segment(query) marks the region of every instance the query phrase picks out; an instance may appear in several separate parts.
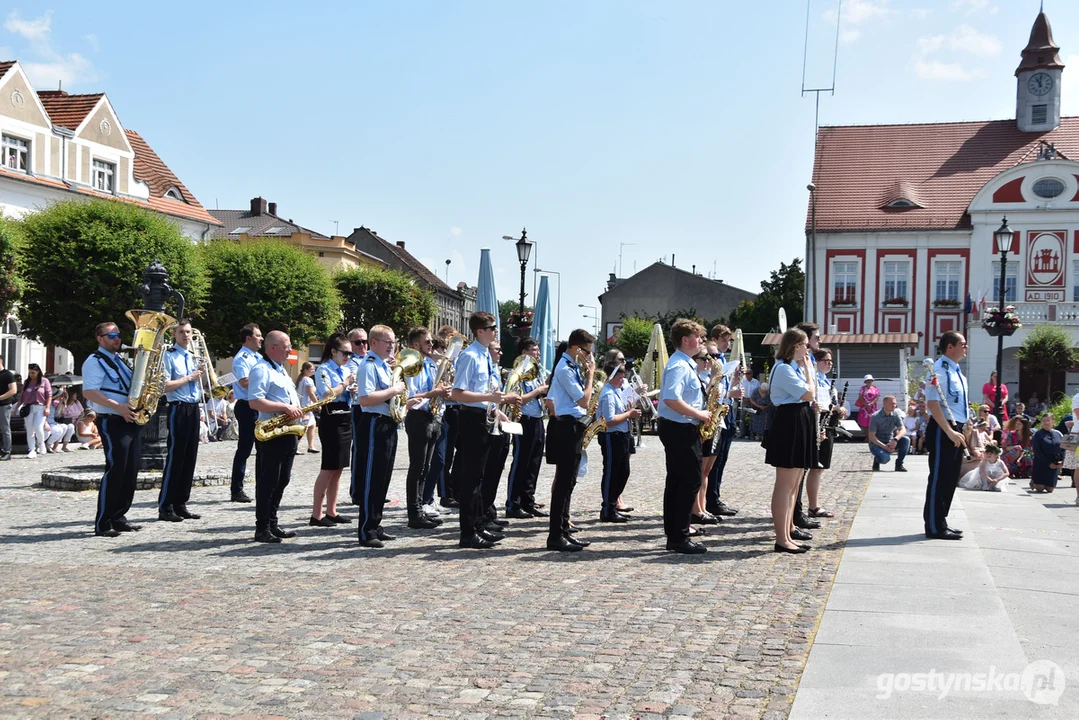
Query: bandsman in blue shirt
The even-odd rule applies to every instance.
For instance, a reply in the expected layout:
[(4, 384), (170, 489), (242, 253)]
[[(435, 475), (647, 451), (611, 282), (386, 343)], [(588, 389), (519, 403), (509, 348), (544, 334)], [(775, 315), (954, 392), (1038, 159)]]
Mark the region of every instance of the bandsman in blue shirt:
[(247, 324), (240, 331), (241, 347), (234, 357), (232, 364), (232, 373), (236, 379), (232, 387), (236, 401), (234, 412), (237, 420), (238, 440), (233, 462), (231, 478), (231, 501), (247, 503), (252, 500), (244, 491), (244, 483), (247, 463), (254, 446), (254, 424), (258, 414), (249, 405), (249, 376), (251, 371), (261, 359), (259, 351), (263, 343), (263, 335), (257, 324)]
[[(278, 511), (284, 491), (291, 479), (291, 472), (299, 437), (294, 434), (286, 434), (256, 444), (256, 524), (255, 541), (267, 543), (280, 543), (282, 539), (295, 538), (296, 532), (280, 529), (278, 521)], [(271, 331), (266, 338), (265, 358), (249, 372), (247, 392), (249, 405), (258, 413), (257, 421), (267, 421), (282, 413), (295, 423), (302, 417), (300, 403), (295, 384), (284, 368), (292, 348), (289, 336), (280, 331)]]
[(553, 413), (548, 423), (546, 441), (546, 463), (556, 465), (551, 495), (551, 508), (547, 549), (569, 552), (580, 551), (590, 543), (573, 537), (570, 530), (570, 503), (577, 480), (583, 452), (583, 436), (590, 419), (587, 412), (592, 398), (595, 364), (592, 354), (595, 337), (584, 329), (576, 329), (570, 334), (565, 352), (557, 358), (550, 382), (548, 397), (553, 407)]
[(398, 444), (398, 425), (390, 415), (389, 400), (407, 389), (405, 382), (393, 383), (393, 365), (396, 355), (396, 340), (394, 331), (386, 325), (375, 325), (369, 330), (370, 350), (359, 366), (357, 381), (357, 403), (364, 409), (357, 416), (354, 412), (352, 478), (350, 490), (353, 502), (360, 508), (358, 534), (360, 546), (382, 548), (384, 542), (397, 539), (382, 529), (382, 516)]
[(622, 364), (604, 366), (608, 379), (601, 392), (597, 407), (597, 416), (606, 422), (606, 430), (598, 434), (598, 439), (603, 459), (603, 471), (601, 483), (602, 504), (600, 514), (600, 522), (625, 523), (630, 519), (628, 515), (618, 512), (617, 504), (630, 475), (630, 459), (632, 440), (629, 421), (640, 417), (641, 411), (636, 408), (628, 408), (623, 391), (626, 367)]
[[(523, 431), (521, 435), (513, 437), (513, 461), (509, 472), (506, 503), (506, 516), (512, 518), (527, 518), (548, 515), (535, 504), (535, 492), (542, 463), (545, 438), (542, 401), (549, 387), (538, 377), (534, 380), (522, 382), (522, 407), (520, 421)], [(540, 364), (540, 349), (538, 341), (530, 336), (518, 341), (518, 354), (531, 356), (536, 363)]]
[(952, 330), (941, 335), (938, 347), (941, 356), (935, 362), (925, 392), (928, 409), (932, 417), (926, 429), (926, 443), (929, 450), (930, 473), (923, 513), (926, 538), (957, 540), (962, 539), (962, 532), (948, 526), (947, 518), (960, 475), (966, 444), (962, 429), (969, 417), (969, 401), (968, 384), (959, 364), (967, 355), (967, 343), (963, 335)]
[(406, 504), (409, 529), (434, 529), (443, 523), (437, 516), (430, 516), (423, 511), (422, 485), (428, 475), (432, 458), (441, 432), (441, 421), (435, 419), (431, 411), (431, 398), (438, 397), (446, 398), (449, 394), (448, 387), (435, 385), (437, 365), (431, 356), (433, 347), (432, 335), (427, 328), (417, 327), (410, 330), (408, 337), (409, 347), (423, 354), (423, 369), (415, 376), (408, 379), (409, 391), (408, 411), (405, 417), (405, 428), (408, 440), (409, 466), (406, 479)]
[[(809, 470), (800, 487), (794, 511), (794, 524), (797, 529), (804, 530), (819, 528), (821, 523), (814, 518), (834, 517), (834, 513), (819, 507), (819, 496), (824, 470), (830, 468), (836, 433), (828, 429), (829, 421), (836, 413), (841, 420), (848, 414), (845, 408), (832, 406), (838, 399), (835, 395), (832, 383), (828, 376), (833, 366), (832, 354), (830, 350), (818, 346), (814, 348), (811, 337), (809, 348), (816, 363), (816, 377), (815, 396), (820, 409), (820, 427), (823, 435), (818, 450), (818, 467)], [(791, 533), (794, 539), (812, 539), (807, 533)], [(808, 500), (808, 516), (804, 510), (802, 501), (803, 487)]]
[(142, 527), (128, 523), (125, 513), (130, 509), (137, 484), (137, 477), (141, 462), (141, 436), (142, 426), (135, 423), (135, 411), (128, 402), (133, 371), (118, 354), (122, 344), (122, 337), (115, 322), (103, 322), (96, 327), (95, 332), (99, 347), (82, 364), (83, 395), (97, 415), (96, 421), (105, 454), (105, 470), (99, 488), (95, 526), (95, 536), (116, 537), (120, 532), (138, 531)]
[[(495, 502), (499, 483), (508, 457), (510, 445), (510, 435), (501, 432), (490, 435), (490, 446), (481, 484), (481, 500), (483, 527), (493, 532), (502, 532), (508, 521), (499, 519)], [(504, 393), (503, 404), (519, 405), (521, 401), (520, 395), (505, 392), (505, 380), (511, 370), (500, 366), (502, 356), (501, 343), (497, 339), (492, 341), (488, 347), (488, 352), (495, 367), (498, 380), (498, 389)], [(499, 422), (508, 420), (499, 407), (497, 411)]]
[(710, 414), (704, 410), (706, 397), (693, 356), (698, 353), (705, 331), (701, 324), (681, 317), (672, 325), (670, 340), (675, 349), (664, 370), (658, 413), (659, 436), (665, 451), (667, 468), (663, 506), (664, 531), (667, 539), (666, 546), (669, 551), (694, 554), (706, 552), (705, 546), (690, 539), (689, 532), (692, 507), (701, 485), (702, 453), (699, 424), (710, 420)]
[[(321, 399), (331, 392), (336, 398), (322, 408), (318, 420), (318, 431), (322, 447), (320, 471), (315, 481), (313, 506), (308, 525), (326, 527), (352, 522), (350, 518), (339, 514), (336, 506), (341, 472), (349, 466), (352, 450), (352, 424), (351, 420), (352, 394), (350, 388), (355, 386), (355, 376), (349, 368), (353, 357), (352, 344), (342, 333), (335, 333), (327, 339), (323, 353), (323, 361), (316, 370), (314, 375), (316, 395)], [(325, 513), (322, 507), (325, 500)]]
[[(447, 399), (442, 405), (440, 421), (440, 435), (431, 462), (425, 485), (424, 498), (425, 504), (433, 506), (435, 489), (437, 488), (441, 506), (448, 508), (459, 508), (451, 481), (457, 431), (458, 415), (458, 405)], [(444, 355), (451, 337), (459, 334), (453, 326), (445, 325), (439, 329), (434, 348), (436, 352)]]
[[(709, 469), (705, 508), (706, 512), (716, 517), (737, 515), (738, 510), (721, 500), (723, 477), (731, 445), (737, 431), (732, 401), (742, 397), (741, 379), (740, 372), (735, 372), (733, 385), (731, 379), (725, 376), (718, 380), (724, 384), (724, 403), (731, 408), (725, 420), (725, 424), (714, 436), (711, 452), (714, 459)], [(715, 348), (709, 352), (711, 356), (721, 367), (727, 360), (726, 354), (730, 348), (733, 332), (729, 327), (719, 324), (712, 328), (709, 334)]]
[(174, 344), (165, 352), (164, 362), (167, 380), (165, 386), (168, 409), (168, 428), (167, 451), (158, 503), (159, 519), (172, 522), (199, 519), (199, 515), (189, 512), (186, 505), (189, 500), (198, 453), (202, 396), (200, 377), (205, 370), (205, 365), (190, 352), (193, 332), (190, 319), (180, 319), (173, 331)]

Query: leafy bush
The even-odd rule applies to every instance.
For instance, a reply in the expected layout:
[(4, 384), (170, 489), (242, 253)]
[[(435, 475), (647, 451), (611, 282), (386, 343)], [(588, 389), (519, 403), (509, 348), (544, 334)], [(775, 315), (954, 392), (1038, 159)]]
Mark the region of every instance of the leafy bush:
[(346, 330), (358, 327), (368, 329), (375, 324), (385, 324), (393, 329), (398, 339), (407, 339), (407, 332), (414, 327), (428, 325), (436, 309), (432, 293), (416, 285), (414, 279), (400, 271), (363, 266), (336, 274), (334, 283), (341, 299), (343, 316), (342, 327)]
[(11, 312), (14, 306), (19, 300), (23, 291), (23, 282), (19, 275), (16, 254), (19, 225), (16, 221), (0, 217), (0, 323)]
[(615, 341), (614, 345), (622, 351), (625, 356), (635, 358), (639, 361), (643, 359), (650, 342), (654, 321), (645, 318), (633, 317), (625, 317), (622, 321), (622, 327)]

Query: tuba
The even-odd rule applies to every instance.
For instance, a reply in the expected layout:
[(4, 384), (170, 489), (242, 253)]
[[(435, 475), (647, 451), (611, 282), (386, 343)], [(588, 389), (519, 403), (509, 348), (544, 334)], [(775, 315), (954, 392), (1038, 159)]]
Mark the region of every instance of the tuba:
[[(523, 395), (523, 383), (535, 380), (539, 375), (539, 365), (531, 356), (522, 355), (515, 359), (513, 367), (508, 376), (504, 385), (506, 394)], [(502, 411), (511, 421), (516, 422), (520, 419), (522, 406), (506, 403), (502, 405)]]
[(168, 379), (164, 363), (164, 335), (176, 326), (177, 320), (163, 312), (164, 300), (174, 297), (178, 302), (178, 316), (183, 318), (185, 302), (183, 295), (167, 284), (168, 273), (156, 259), (144, 272), (144, 283), (138, 289), (148, 307), (127, 311), (126, 315), (136, 327), (131, 349), (134, 355), (133, 371), (127, 403), (135, 410), (135, 424), (145, 425), (156, 412), (160, 401), (165, 393), (165, 386)]
[[(401, 382), (406, 378), (411, 378), (416, 376), (422, 371), (424, 363), (423, 355), (418, 351), (407, 347), (398, 352), (392, 374), (391, 385)], [(403, 422), (407, 411), (407, 403), (409, 394), (407, 383), (405, 389), (400, 393), (391, 398), (389, 404), (390, 416), (396, 424)]]
[[(254, 432), (255, 439), (260, 442), (264, 442), (288, 435), (294, 435), (298, 438), (303, 436), (308, 428), (297, 420), (290, 419), (287, 414), (280, 413), (267, 420), (256, 422)], [(320, 400), (300, 408), (301, 416), (335, 400), (337, 395), (331, 390)]]
[[(447, 385), (453, 386), (455, 363), (464, 346), (465, 339), (463, 335), (455, 333), (447, 341), (446, 351), (438, 361), (436, 375), (434, 379), (434, 386)], [(435, 397), (430, 400), (430, 409), (434, 417), (440, 417), (444, 409), (445, 398)]]

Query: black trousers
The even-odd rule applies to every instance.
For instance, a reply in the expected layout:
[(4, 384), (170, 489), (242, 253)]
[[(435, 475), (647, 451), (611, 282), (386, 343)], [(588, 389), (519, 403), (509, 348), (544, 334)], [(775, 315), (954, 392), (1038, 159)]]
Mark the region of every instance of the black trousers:
[(486, 412), (480, 408), (460, 407), (458, 414), (455, 455), (451, 478), (454, 496), (460, 505), (459, 513), (460, 533), (461, 539), (471, 539), (483, 514), (481, 488), (483, 475), (486, 469), (491, 445), (490, 436), (486, 428)]
[(627, 432), (600, 432), (598, 439), (603, 458), (603, 473), (601, 483), (601, 490), (602, 502), (601, 513), (605, 515), (613, 514), (616, 510), (618, 499), (625, 487), (630, 473), (630, 451), (633, 441), (631, 434)]
[(520, 419), (523, 429), (522, 435), (512, 437), (513, 461), (509, 472), (506, 503), (506, 511), (510, 512), (517, 509), (533, 509), (535, 505), (535, 492), (544, 451), (545, 431), (542, 418), (523, 416)]
[(414, 520), (419, 518), (423, 504), (422, 487), (428, 477), (431, 464), (441, 433), (441, 423), (435, 421), (431, 413), (424, 410), (410, 410), (405, 417), (405, 428), (408, 440), (409, 467), (406, 479), (406, 505), (409, 520)]
[(441, 424), (441, 433), (432, 458), (424, 490), (424, 503), (433, 503), (436, 486), (440, 499), (455, 499), (451, 477), (451, 473), (455, 452), (455, 446), (457, 434), (459, 405), (444, 405)]
[(483, 513), (481, 515), (480, 526), (488, 519), (494, 519), (498, 516), (495, 504), (499, 482), (509, 453), (511, 435), (499, 434), (490, 437), (490, 446), (481, 484), (481, 497)]
[(384, 415), (366, 412), (353, 413), (354, 421), (351, 494), (353, 503), (359, 507), (358, 536), (361, 541), (377, 537), (377, 530), (381, 526), (385, 501), (396, 455), (398, 436), (398, 426), (392, 419)]
[(659, 435), (665, 451), (666, 473), (663, 507), (664, 532), (669, 542), (681, 542), (689, 539), (690, 516), (694, 500), (700, 488), (702, 464), (702, 450), (698, 427), (691, 423), (678, 423), (660, 417), (659, 421)]
[(159, 510), (185, 505), (189, 499), (198, 454), (200, 423), (200, 407), (198, 403), (171, 403), (168, 409), (168, 426), (167, 453), (163, 471), (162, 486), (159, 493), (158, 504)]
[(237, 400), (234, 410), (237, 421), (238, 441), (233, 463), (231, 481), (231, 492), (234, 496), (243, 491), (247, 462), (255, 443), (254, 428), (258, 413), (250, 408), (248, 401), (244, 400)]
[[(835, 438), (829, 431), (825, 440), (822, 441), (818, 450), (818, 461), (823, 467), (819, 469), (829, 469), (831, 456), (834, 446)], [(804, 508), (802, 500), (805, 484), (809, 471), (808, 470), (803, 473), (800, 483), (794, 511), (794, 517), (805, 516)]]
[(718, 510), (724, 470), (728, 459), (731, 446), (737, 430), (732, 419), (725, 419), (728, 427), (720, 430), (714, 438), (714, 444), (715, 460), (708, 477), (708, 485), (706, 493), (706, 506), (711, 511)]
[(548, 425), (546, 437), (546, 450), (547, 464), (555, 464), (555, 473), (552, 487), (548, 542), (555, 541), (569, 531), (571, 499), (576, 483), (583, 451), (582, 442), (586, 426), (572, 417), (551, 418)]
[(141, 463), (141, 436), (142, 426), (128, 422), (118, 415), (102, 414), (97, 416), (96, 422), (105, 455), (105, 471), (99, 488), (97, 511), (95, 519), (95, 532), (102, 532), (112, 529), (113, 522), (126, 522), (126, 512), (130, 509), (137, 484), (137, 478)]
[(290, 482), (292, 467), (299, 439), (293, 435), (285, 435), (265, 442), (257, 443), (256, 454), (256, 485), (255, 489), (256, 517), (256, 532), (278, 526), (278, 511), (285, 489)]
[[(926, 429), (926, 442), (929, 452), (929, 475), (923, 514), (926, 533), (937, 534), (944, 532), (947, 527), (947, 518), (960, 475), (964, 452), (963, 447), (956, 447), (948, 438), (944, 431), (933, 418), (929, 422)], [(951, 426), (957, 432), (962, 432), (962, 426), (957, 423)]]

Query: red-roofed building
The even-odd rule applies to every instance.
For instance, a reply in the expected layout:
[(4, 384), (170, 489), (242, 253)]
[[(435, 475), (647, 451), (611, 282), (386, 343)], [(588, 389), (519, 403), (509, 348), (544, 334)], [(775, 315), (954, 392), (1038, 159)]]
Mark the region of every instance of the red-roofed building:
[[(1005, 340), (1003, 381), (1025, 398), (1033, 391), (1044, 395), (1046, 378), (1021, 369), (1015, 353), (1031, 327), (1053, 322), (1072, 330), (1079, 345), (1079, 117), (1060, 117), (1062, 63), (1044, 12), (1036, 19), (1017, 71), (1016, 120), (898, 125), (820, 127), (817, 139), (810, 202), (807, 214), (807, 316), (820, 324), (824, 334), (918, 333), (919, 341), (912, 351), (919, 356), (935, 355), (938, 338), (949, 329), (965, 332), (970, 346), (967, 362), (973, 400), (981, 400), (980, 388), (996, 365), (996, 340), (982, 329), (979, 310), (999, 303), (1000, 260), (993, 236), (1005, 217), (1014, 233), (1006, 270), (1006, 303), (1015, 305), (1024, 327)], [(843, 349), (843, 353), (862, 368), (879, 348)], [(1067, 376), (1068, 389), (1079, 385), (1079, 373)], [(1055, 391), (1065, 390), (1064, 376), (1054, 381)], [(891, 375), (890, 367), (875, 372)]]

